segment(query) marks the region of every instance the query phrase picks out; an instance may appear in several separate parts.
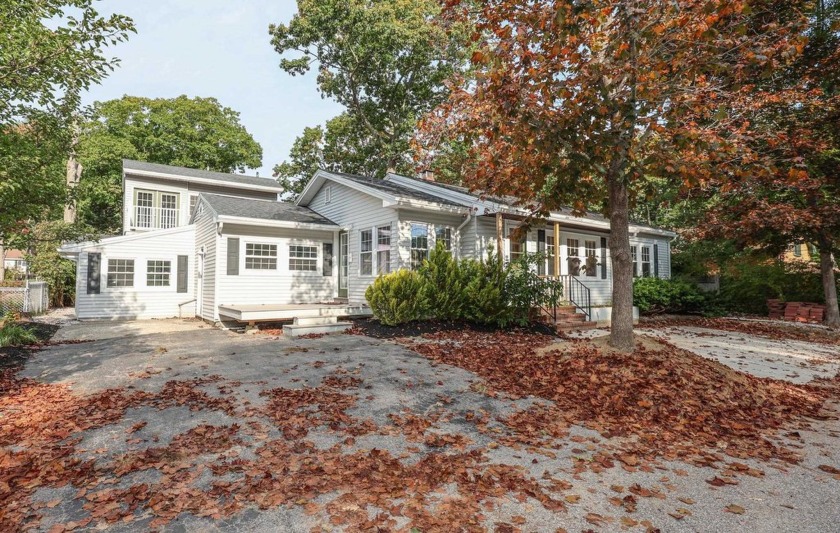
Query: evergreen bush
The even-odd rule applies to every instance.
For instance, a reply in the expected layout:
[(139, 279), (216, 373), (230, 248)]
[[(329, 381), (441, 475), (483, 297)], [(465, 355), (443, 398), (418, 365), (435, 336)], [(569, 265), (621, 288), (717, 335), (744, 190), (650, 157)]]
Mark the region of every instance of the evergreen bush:
[(439, 242), (419, 271), (424, 281), (423, 294), (432, 315), (439, 320), (450, 321), (464, 319), (468, 299), (465, 291), (468, 281), (463, 274), (461, 266), (444, 247), (443, 243)]
[(387, 326), (395, 326), (426, 318), (428, 309), (424, 279), (418, 272), (404, 269), (379, 277), (366, 290), (365, 296), (375, 317)]

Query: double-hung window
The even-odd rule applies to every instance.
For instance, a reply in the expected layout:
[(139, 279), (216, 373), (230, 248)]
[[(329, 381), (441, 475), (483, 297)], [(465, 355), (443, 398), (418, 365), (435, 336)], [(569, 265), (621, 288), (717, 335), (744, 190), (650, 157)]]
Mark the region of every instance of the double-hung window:
[(134, 259), (108, 259), (107, 283), (107, 287), (111, 288), (130, 287), (134, 286)]
[(386, 226), (381, 226), (376, 229), (376, 235), (377, 241), (376, 250), (377, 274), (385, 274), (391, 272), (391, 225)]
[(365, 276), (373, 275), (373, 229), (363, 230), (360, 233), (360, 275)]
[(596, 241), (592, 240), (585, 240), (585, 272), (587, 276), (592, 277), (597, 276), (597, 267), (598, 259), (597, 261)]
[(429, 228), (427, 224), (419, 223), (412, 223), (410, 227), (410, 269), (415, 270), (420, 268), (424, 261), (428, 259), (429, 251)]
[(255, 243), (246, 243), (245, 250), (245, 269), (250, 270), (277, 270), (277, 244)]
[(555, 243), (553, 235), (546, 235), (546, 247), (545, 251), (547, 264), (547, 272), (549, 276), (555, 276), (560, 274), (555, 271), (554, 257), (555, 251)]
[(452, 232), (452, 228), (445, 226), (437, 226), (435, 229), (436, 244), (442, 242), (446, 251), (451, 251), (452, 240), (451, 236)]
[(639, 270), (638, 269), (638, 250), (637, 246), (631, 246), (630, 250), (631, 254), (633, 273), (633, 277), (638, 277)]
[(568, 238), (566, 243), (567, 253), (567, 263), (569, 275), (576, 276), (580, 275), (581, 264), (580, 253), (580, 246), (579, 239), (575, 238)]
[(317, 272), (318, 257), (317, 246), (305, 245), (289, 245), (289, 271)]
[(171, 261), (161, 260), (147, 260), (147, 267), (146, 284), (150, 287), (166, 287), (170, 286), (171, 266)]
[(642, 277), (651, 277), (650, 247), (649, 246), (641, 246), (641, 273)]

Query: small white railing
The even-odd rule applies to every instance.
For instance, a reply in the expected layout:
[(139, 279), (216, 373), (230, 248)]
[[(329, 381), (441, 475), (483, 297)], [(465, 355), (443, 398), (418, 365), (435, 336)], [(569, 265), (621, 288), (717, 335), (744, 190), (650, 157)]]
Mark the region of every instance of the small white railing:
[(179, 216), (179, 209), (142, 206), (135, 206), (134, 214), (133, 227), (138, 228), (161, 229), (173, 228), (178, 226)]

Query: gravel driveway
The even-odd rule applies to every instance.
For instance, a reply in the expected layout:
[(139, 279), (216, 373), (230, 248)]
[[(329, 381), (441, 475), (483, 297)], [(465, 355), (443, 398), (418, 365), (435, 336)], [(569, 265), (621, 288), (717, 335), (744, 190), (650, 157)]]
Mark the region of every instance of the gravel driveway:
[[(834, 418), (799, 430), (804, 461), (798, 465), (745, 463), (764, 475), (738, 477), (737, 483), (716, 487), (706, 481), (718, 474), (715, 470), (661, 459), (651, 468), (580, 469), (579, 464), (597, 459), (597, 449), (610, 440), (583, 428), (575, 428), (547, 449), (503, 444), (507, 428), (496, 421), (543, 400), (514, 400), (486, 395), (480, 379), (463, 369), (437, 364), (394, 343), (353, 334), (293, 340), (262, 335), (245, 335), (217, 330), (200, 322), (173, 320), (124, 323), (70, 323), (59, 332), (59, 340), (84, 339), (91, 342), (53, 346), (36, 353), (19, 375), (57, 386), (67, 385), (78, 396), (116, 389), (157, 394), (171, 382), (194, 383), (194, 390), (233, 406), (208, 408), (209, 403), (149, 402), (131, 406), (114, 422), (83, 431), (72, 453), (81, 460), (93, 460), (101, 479), (86, 482), (84, 495), (78, 486), (41, 486), (31, 495), (42, 518), (29, 522), (40, 530), (63, 524), (109, 527), (117, 532), (156, 528), (160, 514), (142, 503), (116, 523), (91, 518), (91, 495), (98, 491), (146, 486), (154, 494), (172, 486), (194, 495), (248, 481), (254, 494), (251, 468), (264, 459), (267, 446), (300, 445), (300, 455), (288, 455), (264, 474), (285, 488), (312, 457), (339, 458), (338, 464), (387, 455), (392, 469), (405, 468), (407, 485), (412, 485), (411, 475), (428, 462), (440, 471), (457, 464), (422, 496), (431, 514), (456, 517), (459, 508), (478, 501), (475, 530), (571, 531), (658, 528), (664, 531), (838, 531), (840, 520), (840, 477), (817, 469), (818, 464), (840, 464), (840, 423)], [(357, 529), (359, 515), (391, 514), (393, 529), (406, 527), (411, 510), (404, 495), (392, 501), (392, 507), (353, 504), (354, 492), (375, 491), (391, 481), (384, 466), (359, 490), (318, 470), (337, 490), (306, 489), (293, 501), (248, 496), (234, 514), (182, 512), (161, 527), (169, 531), (295, 531)], [(119, 470), (129, 457), (179, 441), (192, 429), (210, 427), (238, 431), (228, 447), (178, 459), (195, 465), (173, 473), (159, 463)], [(325, 426), (311, 425), (305, 437), (296, 436), (283, 419), (265, 416), (271, 401), (291, 402), (289, 392), (303, 389), (329, 393), (337, 403)], [(714, 349), (720, 358), (732, 358), (733, 362), (760, 360), (769, 348), (752, 338), (739, 342), (702, 332), (680, 332), (689, 349)], [(820, 373), (796, 362), (778, 372), (783, 377), (803, 379)], [(777, 358), (791, 347), (773, 346)], [(796, 347), (819, 355), (822, 347)], [(239, 470), (229, 467), (239, 461), (252, 465)], [(741, 369), (761, 372), (752, 361)], [(336, 524), (335, 515), (357, 520)]]

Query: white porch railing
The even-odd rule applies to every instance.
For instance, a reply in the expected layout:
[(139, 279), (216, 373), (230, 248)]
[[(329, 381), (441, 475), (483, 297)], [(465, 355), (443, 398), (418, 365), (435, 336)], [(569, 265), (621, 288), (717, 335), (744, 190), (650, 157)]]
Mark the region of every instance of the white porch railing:
[(177, 227), (179, 219), (179, 210), (172, 208), (165, 208), (141, 206), (135, 206), (134, 214), (133, 227), (137, 228), (162, 229)]

